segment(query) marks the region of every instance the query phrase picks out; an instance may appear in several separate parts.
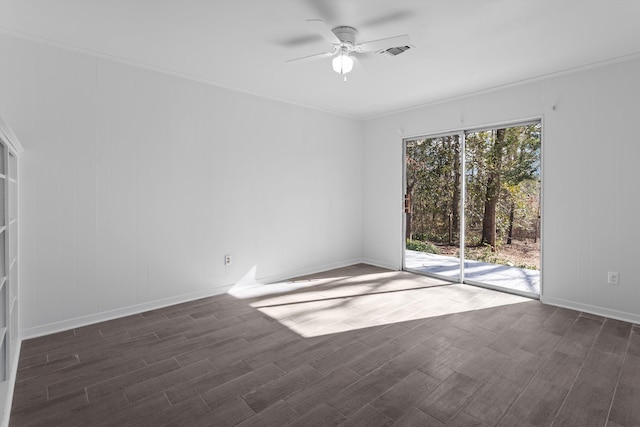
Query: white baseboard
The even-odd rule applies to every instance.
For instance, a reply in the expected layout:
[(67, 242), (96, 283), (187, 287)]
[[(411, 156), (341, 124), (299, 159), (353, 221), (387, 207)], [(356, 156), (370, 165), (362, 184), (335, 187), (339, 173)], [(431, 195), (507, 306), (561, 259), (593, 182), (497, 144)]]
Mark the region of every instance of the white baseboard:
[(541, 302), (547, 304), (583, 312), (614, 319), (637, 324), (640, 324), (640, 315), (600, 307), (552, 297), (547, 297), (543, 295), (541, 298)]
[(391, 270), (395, 271), (399, 271), (403, 269), (401, 264), (393, 265), (389, 263), (383, 262), (377, 260), (366, 258), (361, 258), (360, 262), (374, 266)]
[[(63, 321), (21, 330), (18, 341), (16, 354), (11, 366), (9, 390), (7, 394), (0, 425), (4, 427), (8, 425), (22, 339), (32, 338), (122, 317), (177, 304), (225, 293), (234, 285), (227, 285), (214, 288), (207, 291), (187, 294), (156, 301), (149, 302)], [(267, 284), (286, 280), (293, 277), (297, 277), (362, 263), (396, 271), (401, 270), (401, 266), (393, 265), (368, 258), (359, 258), (327, 264), (305, 269), (292, 270), (286, 273), (259, 278), (259, 283)], [(541, 302), (552, 305), (633, 323), (640, 324), (640, 315), (575, 302), (558, 298), (541, 296)]]
[[(168, 306), (226, 293), (234, 285), (223, 285), (206, 291), (202, 291), (144, 303), (98, 313), (25, 329), (20, 330), (20, 339), (28, 339), (51, 334), (92, 324), (110, 320)], [(283, 281), (293, 277), (297, 277), (312, 274), (343, 267), (367, 261), (358, 258), (302, 269), (292, 270), (281, 274), (257, 278), (254, 286)]]
[(309, 275), (344, 267), (365, 262), (359, 258), (354, 258), (352, 259), (316, 266), (309, 268), (292, 270), (282, 274), (261, 277), (257, 280), (261, 284), (265, 284), (281, 282), (292, 278)]
[(66, 320), (21, 330), (20, 337), (23, 340), (51, 334), (88, 325), (144, 312), (169, 306), (225, 293), (233, 286), (231, 285), (213, 288), (206, 291), (202, 291), (144, 303), (121, 308)]

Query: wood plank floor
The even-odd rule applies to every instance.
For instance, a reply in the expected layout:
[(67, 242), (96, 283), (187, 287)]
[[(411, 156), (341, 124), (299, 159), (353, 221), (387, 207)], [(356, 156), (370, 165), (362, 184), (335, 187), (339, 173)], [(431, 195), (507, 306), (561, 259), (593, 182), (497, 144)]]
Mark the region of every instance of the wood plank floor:
[(186, 426), (441, 426), (640, 426), (640, 326), (559, 308), (494, 291), (463, 285), (450, 285), (420, 276), (358, 265), (267, 287), (246, 289), (63, 332), (23, 342), (10, 422), (11, 426), (161, 426), (165, 425)]

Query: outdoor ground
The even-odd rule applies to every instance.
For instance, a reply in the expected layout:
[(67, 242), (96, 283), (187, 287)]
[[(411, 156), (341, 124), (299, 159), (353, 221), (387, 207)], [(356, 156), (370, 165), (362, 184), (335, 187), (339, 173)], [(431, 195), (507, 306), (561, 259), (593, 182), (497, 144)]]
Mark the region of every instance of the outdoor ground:
[[(468, 247), (465, 249), (466, 253), (466, 258), (476, 260), (494, 263), (510, 265), (527, 268), (531, 268), (540, 269), (540, 241), (535, 242), (531, 241), (519, 241), (513, 240), (511, 245), (504, 244), (500, 245), (496, 253), (491, 253), (489, 249), (485, 247)], [(436, 245), (442, 255), (458, 256), (458, 246)]]

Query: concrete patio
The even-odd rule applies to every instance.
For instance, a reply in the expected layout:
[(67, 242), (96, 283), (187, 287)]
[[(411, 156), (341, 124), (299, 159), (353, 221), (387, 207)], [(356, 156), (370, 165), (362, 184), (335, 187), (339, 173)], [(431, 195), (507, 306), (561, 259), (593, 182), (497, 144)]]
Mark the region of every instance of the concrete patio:
[[(512, 291), (528, 296), (538, 297), (540, 293), (540, 271), (470, 260), (465, 260), (465, 282), (483, 284)], [(405, 269), (418, 273), (434, 275), (438, 277), (459, 281), (460, 269), (460, 259), (455, 257), (426, 253), (410, 250), (405, 250)]]

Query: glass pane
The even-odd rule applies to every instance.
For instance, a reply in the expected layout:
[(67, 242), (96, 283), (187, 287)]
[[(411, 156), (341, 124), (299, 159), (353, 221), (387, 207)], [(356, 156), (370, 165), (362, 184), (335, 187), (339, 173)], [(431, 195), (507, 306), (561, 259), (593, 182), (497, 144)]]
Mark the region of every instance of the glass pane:
[(405, 260), (405, 269), (438, 276), (458, 281), (460, 270), (459, 246), (460, 202), (461, 192), (460, 183), (460, 135), (452, 135), (435, 138), (426, 138), (406, 141), (406, 172), (405, 237), (406, 241)]
[(465, 209), (465, 281), (478, 283), (539, 296), (540, 270), (540, 166), (541, 124), (531, 125), (492, 129), (470, 133), (466, 136), (465, 153), (465, 178), (466, 186)]

